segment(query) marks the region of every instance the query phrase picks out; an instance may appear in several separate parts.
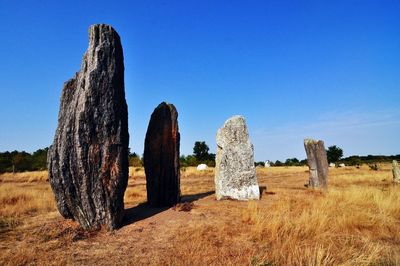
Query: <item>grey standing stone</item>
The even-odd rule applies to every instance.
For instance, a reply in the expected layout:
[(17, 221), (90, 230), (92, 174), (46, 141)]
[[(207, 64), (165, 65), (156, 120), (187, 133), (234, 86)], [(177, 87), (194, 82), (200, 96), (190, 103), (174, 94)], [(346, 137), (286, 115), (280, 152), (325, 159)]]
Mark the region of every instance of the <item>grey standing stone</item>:
[(127, 105), (125, 100), (123, 52), (119, 35), (111, 26), (100, 24), (89, 27), (89, 46), (83, 57), (80, 71), (70, 80), (65, 83), (62, 92), (57, 128), (53, 143), (49, 149), (48, 158), (49, 180), (56, 199), (58, 210), (66, 218), (76, 219), (84, 229), (94, 229), (104, 225), (110, 230), (120, 227), (125, 209), (123, 200), (128, 178), (128, 150), (129, 142)]
[(152, 113), (146, 135), (144, 149), (144, 164), (146, 176), (147, 199), (149, 204), (156, 207), (171, 206), (177, 204), (180, 200), (180, 170), (179, 155), (180, 137), (178, 123), (178, 114), (176, 109), (173, 104), (162, 102)]
[(400, 184), (400, 168), (397, 161), (395, 160), (393, 160), (392, 164), (393, 170), (392, 168), (393, 178), (394, 183), (399, 184)]
[(316, 141), (311, 139), (304, 139), (304, 146), (306, 151), (308, 164), (310, 173), (309, 182), (308, 186), (310, 187), (317, 188), (315, 187), (327, 188), (328, 184), (328, 172), (329, 167), (327, 159), (326, 151), (324, 146), (324, 142), (321, 140)]
[(243, 116), (233, 116), (224, 123), (223, 127), (218, 130), (216, 139), (217, 147), (215, 174), (216, 200), (227, 199), (248, 200), (255, 199), (259, 199), (260, 193), (254, 163), (253, 146), (250, 140), (245, 120)]

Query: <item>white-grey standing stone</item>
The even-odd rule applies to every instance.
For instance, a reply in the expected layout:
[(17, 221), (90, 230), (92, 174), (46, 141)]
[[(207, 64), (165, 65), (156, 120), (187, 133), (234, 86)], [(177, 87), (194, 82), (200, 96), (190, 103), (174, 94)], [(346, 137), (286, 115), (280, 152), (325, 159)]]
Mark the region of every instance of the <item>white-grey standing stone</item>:
[(308, 186), (313, 188), (320, 187), (326, 189), (328, 186), (328, 177), (329, 167), (326, 152), (323, 140), (304, 139), (304, 146), (306, 151), (308, 164), (310, 173), (309, 182)]
[(394, 183), (399, 184), (400, 184), (400, 169), (397, 161), (395, 160), (393, 160), (392, 164), (393, 170), (392, 168), (393, 178)]
[(250, 141), (248, 131), (245, 120), (243, 116), (233, 116), (224, 123), (223, 127), (218, 130), (216, 139), (217, 147), (215, 174), (216, 200), (227, 199), (246, 200), (259, 199), (260, 195), (254, 163), (254, 157), (253, 146)]

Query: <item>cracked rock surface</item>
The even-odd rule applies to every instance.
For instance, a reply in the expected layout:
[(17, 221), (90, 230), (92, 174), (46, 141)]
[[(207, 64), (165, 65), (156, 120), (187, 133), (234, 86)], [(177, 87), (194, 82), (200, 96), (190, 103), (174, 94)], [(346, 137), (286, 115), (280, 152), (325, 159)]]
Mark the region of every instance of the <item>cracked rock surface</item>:
[(246, 200), (259, 199), (260, 195), (254, 163), (254, 157), (253, 146), (250, 141), (248, 131), (245, 120), (243, 116), (233, 116), (224, 123), (223, 127), (218, 130), (216, 139), (217, 148), (215, 174), (216, 200), (227, 199)]
[(58, 125), (53, 142), (48, 153), (49, 180), (56, 199), (58, 209), (63, 217), (77, 220), (84, 229), (93, 229), (105, 225), (110, 231), (120, 226), (124, 212), (124, 205), (123, 200), (128, 178), (128, 150), (129, 142), (127, 105), (125, 101), (123, 52), (119, 35), (110, 25), (98, 24), (89, 27), (89, 46), (83, 57), (80, 71), (70, 80), (65, 83), (62, 92), (58, 121)]
[(328, 178), (329, 166), (326, 151), (324, 146), (324, 142), (322, 140), (304, 139), (304, 146), (306, 151), (307, 157), (307, 161), (309, 168), (310, 175), (309, 182), (308, 186), (314, 188), (320, 187), (323, 188), (328, 188)]
[(144, 149), (144, 163), (146, 178), (147, 200), (150, 205), (159, 207), (166, 206), (172, 206), (176, 204), (180, 201), (180, 167), (179, 158), (180, 136), (178, 124), (178, 113), (174, 105), (163, 102), (152, 112), (146, 135)]

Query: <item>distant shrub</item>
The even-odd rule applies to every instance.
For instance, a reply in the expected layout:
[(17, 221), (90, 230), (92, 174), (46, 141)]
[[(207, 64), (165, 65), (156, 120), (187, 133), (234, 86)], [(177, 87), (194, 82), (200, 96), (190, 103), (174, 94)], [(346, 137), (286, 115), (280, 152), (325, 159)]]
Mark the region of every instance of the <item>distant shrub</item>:
[(137, 172), (141, 171), (144, 169), (142, 167), (138, 167), (137, 169), (136, 167), (134, 171)]
[(129, 156), (129, 166), (138, 167), (142, 167), (143, 165), (141, 158), (135, 153), (130, 153)]
[(376, 164), (370, 164), (369, 166), (370, 170), (378, 171), (379, 170), (379, 166)]
[(343, 156), (343, 150), (335, 145), (328, 147), (327, 152), (326, 150), (328, 162), (331, 163), (335, 163), (339, 161)]
[(26, 171), (47, 170), (47, 156), (48, 148), (43, 148), (45, 149), (40, 149), (36, 151), (31, 154), (24, 151), (20, 152), (21, 151), (4, 152), (0, 153), (0, 173), (9, 172), (22, 172)]
[(260, 166), (264, 167), (265, 165), (265, 163), (261, 161), (257, 162), (254, 162), (255, 166), (258, 167), (256, 166)]
[(299, 166), (303, 166), (307, 165), (307, 159), (304, 159), (299, 162)]
[(286, 160), (284, 164), (286, 166), (298, 166), (299, 164), (299, 160), (296, 158), (290, 158)]
[(346, 165), (352, 166), (356, 166), (358, 167), (362, 165), (363, 163), (361, 159), (359, 157), (353, 156), (354, 157), (350, 157), (345, 161)]

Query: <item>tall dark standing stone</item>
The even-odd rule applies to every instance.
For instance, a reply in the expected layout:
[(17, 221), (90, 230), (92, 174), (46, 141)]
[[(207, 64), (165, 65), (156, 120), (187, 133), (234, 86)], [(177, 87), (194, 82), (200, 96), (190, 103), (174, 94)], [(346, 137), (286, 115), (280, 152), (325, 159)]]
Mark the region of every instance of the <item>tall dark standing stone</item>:
[(129, 141), (127, 105), (125, 100), (123, 52), (119, 36), (111, 26), (100, 24), (89, 27), (89, 47), (84, 55), (80, 71), (70, 80), (65, 83), (62, 94), (57, 128), (53, 144), (49, 149), (48, 158), (48, 166), (50, 183), (56, 198), (58, 210), (66, 218), (72, 218), (78, 221), (84, 229), (93, 229), (105, 224), (110, 230), (118, 227), (121, 223), (124, 211), (123, 197), (127, 185), (128, 173), (128, 151)]
[(329, 167), (327, 159), (326, 151), (324, 146), (324, 142), (321, 140), (316, 141), (311, 139), (304, 139), (304, 146), (306, 151), (308, 164), (310, 173), (309, 182), (308, 186), (314, 188), (319, 187), (327, 189), (328, 184), (328, 171)]
[(174, 205), (180, 201), (180, 190), (179, 153), (180, 137), (177, 118), (178, 114), (174, 105), (163, 102), (152, 113), (146, 135), (144, 149), (144, 164), (146, 176), (147, 200), (150, 205), (159, 207), (164, 206), (170, 206)]

